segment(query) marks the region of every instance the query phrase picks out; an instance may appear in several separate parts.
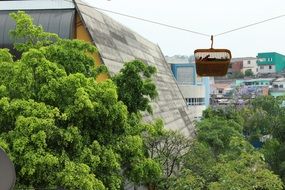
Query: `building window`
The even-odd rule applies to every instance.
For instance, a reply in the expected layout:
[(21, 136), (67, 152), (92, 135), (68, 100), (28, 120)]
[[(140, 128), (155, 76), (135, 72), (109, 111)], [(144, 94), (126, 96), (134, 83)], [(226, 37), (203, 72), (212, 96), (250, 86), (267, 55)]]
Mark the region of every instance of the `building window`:
[(205, 105), (205, 98), (186, 98), (186, 101), (187, 105)]
[(246, 63), (251, 64), (251, 61), (250, 60)]
[(264, 66), (260, 66), (260, 69), (264, 69)]
[(280, 87), (278, 88), (283, 88), (283, 84), (278, 86)]
[(270, 64), (269, 69), (272, 69), (272, 66)]
[(262, 62), (266, 61), (266, 58), (260, 58), (259, 61)]

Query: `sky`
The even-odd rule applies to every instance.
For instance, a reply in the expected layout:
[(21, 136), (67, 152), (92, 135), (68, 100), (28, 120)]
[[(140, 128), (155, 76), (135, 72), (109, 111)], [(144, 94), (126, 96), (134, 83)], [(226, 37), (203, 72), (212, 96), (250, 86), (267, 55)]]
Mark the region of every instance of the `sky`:
[[(99, 0), (86, 0), (84, 1), (93, 6), (138, 17), (163, 23), (211, 35), (213, 35), (273, 17), (285, 14), (285, 0), (194, 0)], [(231, 50), (233, 57), (256, 57), (258, 52), (277, 52), (285, 55), (285, 15), (284, 17), (265, 23), (248, 28), (223, 35), (214, 37), (214, 48), (225, 48)], [(211, 43), (210, 37), (202, 36), (190, 33), (152, 24), (105, 12), (108, 15), (153, 42), (159, 45), (165, 55), (171, 56), (174, 55), (192, 55), (195, 49), (202, 48), (210, 48)]]

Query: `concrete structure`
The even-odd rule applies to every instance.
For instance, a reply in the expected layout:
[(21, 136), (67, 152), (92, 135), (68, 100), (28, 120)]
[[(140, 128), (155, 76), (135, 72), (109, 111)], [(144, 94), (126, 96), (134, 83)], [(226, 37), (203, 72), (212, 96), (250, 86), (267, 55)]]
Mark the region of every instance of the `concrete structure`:
[(267, 86), (271, 85), (271, 84), (274, 79), (275, 78), (259, 78), (255, 79), (242, 79), (236, 80), (236, 85), (238, 86), (242, 85), (249, 86), (254, 86), (258, 87)]
[(270, 88), (270, 95), (276, 97), (280, 96), (284, 96), (285, 94), (285, 78), (279, 78), (275, 80), (272, 83), (272, 88)]
[[(179, 130), (186, 135), (194, 136), (194, 128), (191, 121), (191, 113), (184, 99), (172, 74), (169, 66), (166, 62), (159, 46), (149, 41), (135, 32), (124, 26), (113, 19), (91, 7), (82, 1), (78, 0), (68, 2), (64, 0), (45, 0), (41, 1), (35, 0), (28, 0), (26, 1), (0, 1), (0, 40), (1, 48), (5, 47), (12, 49), (12, 40), (9, 39), (9, 31), (16, 25), (8, 15), (11, 11), (24, 10), (33, 17), (36, 24), (41, 24), (46, 31), (57, 33), (63, 38), (78, 39), (93, 43), (98, 48), (99, 52), (93, 55), (97, 65), (103, 64), (107, 66), (111, 75), (115, 74), (122, 68), (124, 63), (136, 59), (142, 60), (147, 64), (156, 66), (158, 72), (154, 79), (157, 86), (159, 97), (152, 103), (154, 115), (143, 114), (146, 121), (151, 121), (156, 118), (163, 118), (166, 128), (175, 130)], [(99, 79), (104, 80), (106, 76)]]
[(231, 74), (240, 72), (244, 74), (246, 70), (251, 70), (255, 76), (259, 71), (257, 63), (257, 58), (253, 57), (242, 57), (240, 58), (232, 58), (229, 66), (228, 73)]
[(259, 72), (262, 74), (271, 73), (279, 73), (284, 72), (285, 68), (285, 56), (281, 54), (274, 52), (268, 52), (266, 53), (258, 53), (257, 58), (258, 58), (257, 63), (259, 68)]
[[(196, 71), (195, 64), (193, 63), (181, 64), (175, 63), (171, 63), (171, 69), (177, 82), (180, 89), (184, 97), (186, 102), (192, 113), (193, 119), (200, 119), (202, 116), (203, 111), (209, 106), (210, 96), (210, 84), (209, 77), (201, 77), (197, 76)], [(169, 60), (167, 60), (168, 62), (173, 61), (173, 59)]]
[(217, 95), (215, 96), (220, 97), (227, 96), (227, 94), (231, 92), (233, 90), (233, 86), (232, 83), (214, 83), (216, 84), (212, 84), (211, 87), (211, 95)]
[(165, 58), (168, 63), (175, 63), (186, 64), (190, 63), (189, 58), (189, 57), (184, 55), (180, 55), (168, 56), (166, 54)]
[(242, 71), (243, 65), (243, 60), (238, 58), (232, 58), (230, 64), (229, 63), (228, 74), (230, 74), (237, 73)]
[(245, 73), (247, 70), (251, 70), (254, 75), (258, 74), (259, 71), (257, 63), (257, 58), (253, 57), (244, 57), (242, 61), (243, 61), (243, 65), (242, 63), (243, 66), (241, 72), (245, 74)]

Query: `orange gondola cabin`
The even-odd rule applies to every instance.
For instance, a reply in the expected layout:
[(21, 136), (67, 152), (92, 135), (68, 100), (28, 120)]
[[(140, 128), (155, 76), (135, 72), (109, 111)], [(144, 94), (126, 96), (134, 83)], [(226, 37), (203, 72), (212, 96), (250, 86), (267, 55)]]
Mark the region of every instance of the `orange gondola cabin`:
[(223, 76), (227, 74), (228, 67), (231, 59), (231, 54), (230, 50), (224, 49), (215, 49), (211, 48), (209, 49), (198, 49), (194, 51), (195, 60), (196, 66), (196, 71), (199, 76)]

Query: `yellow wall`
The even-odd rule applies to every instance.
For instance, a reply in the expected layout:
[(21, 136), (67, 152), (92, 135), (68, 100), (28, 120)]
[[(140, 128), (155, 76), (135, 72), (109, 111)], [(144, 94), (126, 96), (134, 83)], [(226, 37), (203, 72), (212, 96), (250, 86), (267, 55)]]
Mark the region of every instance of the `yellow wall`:
[[(92, 43), (92, 39), (86, 29), (82, 21), (81, 20), (80, 16), (77, 13), (76, 15), (76, 21), (75, 34), (74, 38), (77, 39)], [(98, 52), (94, 53), (92, 55), (95, 61), (96, 66), (101, 65), (103, 64), (99, 54)], [(109, 78), (107, 74), (102, 74), (97, 77), (97, 81), (103, 81)]]

